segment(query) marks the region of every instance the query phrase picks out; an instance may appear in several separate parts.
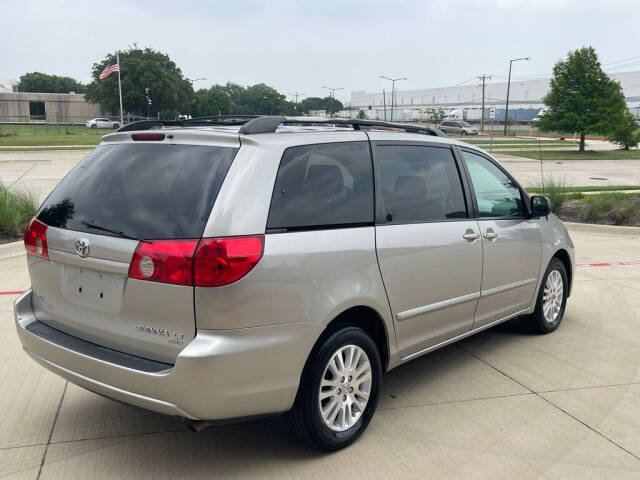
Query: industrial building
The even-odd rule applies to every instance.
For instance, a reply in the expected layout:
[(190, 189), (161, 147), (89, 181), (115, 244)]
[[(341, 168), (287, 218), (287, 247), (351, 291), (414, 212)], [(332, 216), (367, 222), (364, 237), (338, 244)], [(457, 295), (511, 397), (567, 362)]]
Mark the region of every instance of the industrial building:
[(101, 116), (100, 106), (86, 101), (84, 94), (77, 94), (13, 92), (0, 92), (0, 122), (6, 123), (25, 122), (70, 123), (83, 123), (90, 119)]
[[(395, 92), (394, 120), (429, 120), (431, 111), (441, 109), (447, 114), (454, 111), (462, 113), (465, 120), (473, 121), (480, 120), (482, 113), (482, 86), (478, 81), (473, 84), (436, 88), (430, 88), (415, 90), (400, 90)], [(543, 99), (550, 89), (550, 78), (517, 79), (512, 77), (509, 95), (509, 119), (528, 122), (544, 107)], [(351, 93), (350, 107), (364, 111), (366, 116), (371, 119), (389, 120), (391, 108), (391, 91), (375, 92), (355, 91)], [(615, 73), (610, 76), (621, 84), (629, 109), (640, 118), (640, 71)], [(489, 109), (495, 109), (495, 121), (504, 121), (507, 89), (507, 82), (488, 83), (485, 87), (485, 119), (489, 119)]]

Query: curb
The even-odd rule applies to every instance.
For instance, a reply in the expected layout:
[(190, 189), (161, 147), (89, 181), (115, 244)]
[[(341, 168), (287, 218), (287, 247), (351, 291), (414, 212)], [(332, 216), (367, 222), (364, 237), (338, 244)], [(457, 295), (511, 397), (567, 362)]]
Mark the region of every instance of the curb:
[(587, 233), (608, 234), (640, 236), (640, 227), (606, 225), (570, 222), (563, 222), (567, 230)]

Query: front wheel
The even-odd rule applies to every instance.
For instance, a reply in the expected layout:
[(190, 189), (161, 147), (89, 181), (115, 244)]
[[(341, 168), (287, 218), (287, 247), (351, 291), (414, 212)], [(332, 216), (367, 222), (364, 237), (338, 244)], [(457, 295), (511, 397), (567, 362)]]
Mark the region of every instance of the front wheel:
[(321, 449), (333, 451), (343, 448), (355, 441), (367, 427), (377, 407), (381, 377), (381, 364), (379, 352), (371, 337), (363, 330), (354, 326), (344, 326), (326, 335), (322, 343), (315, 347), (304, 369), (297, 397), (292, 410), (286, 415), (289, 425), (298, 438)]
[(114, 123), (112, 127), (114, 129), (119, 129), (120, 127), (120, 125), (116, 123)]
[(467, 132), (463, 130), (461, 133), (462, 136), (466, 136), (467, 134)]
[(568, 278), (565, 266), (558, 258), (553, 258), (546, 269), (539, 292), (534, 312), (526, 317), (527, 322), (537, 333), (549, 333), (557, 329), (563, 318), (566, 306), (568, 290)]

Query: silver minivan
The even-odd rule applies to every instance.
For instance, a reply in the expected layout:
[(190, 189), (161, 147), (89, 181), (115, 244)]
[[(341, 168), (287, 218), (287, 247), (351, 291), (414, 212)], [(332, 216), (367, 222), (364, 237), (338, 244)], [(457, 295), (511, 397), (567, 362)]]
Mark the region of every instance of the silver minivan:
[(412, 359), (520, 315), (538, 333), (552, 332), (561, 323), (575, 268), (573, 243), (545, 197), (530, 197), (499, 163), (480, 149), (442, 136), (428, 128), (369, 121), (286, 117), (229, 118), (215, 117), (180, 121), (144, 121), (104, 137), (100, 145), (72, 169), (47, 198), (24, 233), (32, 288), (15, 301), (15, 324), (25, 351), (42, 366), (78, 385), (106, 397), (165, 414), (183, 417), (196, 429), (208, 421), (227, 421), (282, 413), (301, 440), (331, 451), (350, 444), (364, 431), (375, 413), (383, 373)]
[(478, 135), (478, 130), (469, 123), (465, 121), (462, 121), (454, 119), (446, 120), (440, 123), (439, 127), (442, 132), (446, 134), (463, 135), (461, 136), (470, 135)]

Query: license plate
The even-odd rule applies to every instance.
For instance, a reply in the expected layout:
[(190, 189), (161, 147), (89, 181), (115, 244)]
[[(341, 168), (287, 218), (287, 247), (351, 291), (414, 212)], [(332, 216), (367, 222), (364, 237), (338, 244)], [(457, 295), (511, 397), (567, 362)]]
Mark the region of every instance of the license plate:
[(96, 311), (115, 314), (121, 312), (125, 280), (123, 276), (67, 265), (62, 265), (61, 291), (66, 299), (74, 303)]

